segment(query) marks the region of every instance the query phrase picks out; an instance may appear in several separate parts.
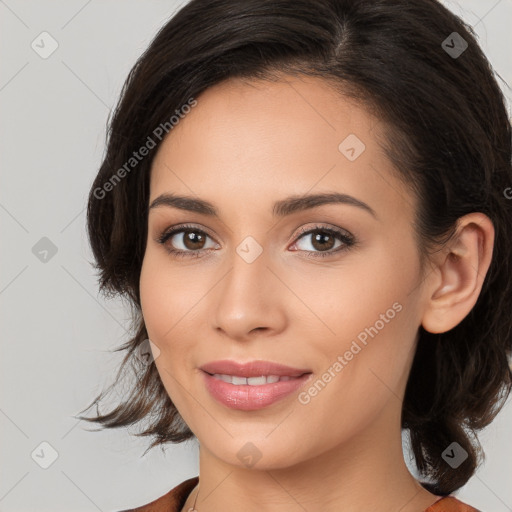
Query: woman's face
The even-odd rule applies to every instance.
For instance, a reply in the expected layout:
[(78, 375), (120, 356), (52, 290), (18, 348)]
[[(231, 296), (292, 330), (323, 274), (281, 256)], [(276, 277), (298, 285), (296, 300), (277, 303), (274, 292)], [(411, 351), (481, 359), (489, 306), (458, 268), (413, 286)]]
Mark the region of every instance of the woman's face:
[[(249, 454), (261, 468), (287, 467), (341, 446), (354, 451), (364, 444), (382, 450), (382, 439), (400, 439), (400, 413), (424, 302), (418, 251), (412, 225), (416, 201), (397, 179), (376, 138), (382, 126), (364, 110), (337, 94), (319, 79), (285, 76), (281, 82), (245, 82), (233, 79), (206, 90), (161, 145), (151, 168), (150, 205), (165, 193), (190, 198), (174, 205), (164, 201), (149, 210), (147, 244), (140, 280), (141, 304), (149, 338), (161, 350), (155, 362), (164, 386), (182, 416), (201, 443), (201, 448), (228, 464), (245, 465)], [(220, 382), (199, 368), (218, 360), (269, 361), (310, 372), (299, 382), (266, 384), (265, 389)], [(346, 202), (304, 201), (308, 195), (339, 194)], [(169, 236), (164, 244), (157, 242), (161, 234), (185, 223), (188, 229)], [(208, 201), (217, 215), (199, 211), (192, 201)], [(276, 400), (272, 393), (290, 391)], [(219, 395), (209, 392), (212, 382)]]

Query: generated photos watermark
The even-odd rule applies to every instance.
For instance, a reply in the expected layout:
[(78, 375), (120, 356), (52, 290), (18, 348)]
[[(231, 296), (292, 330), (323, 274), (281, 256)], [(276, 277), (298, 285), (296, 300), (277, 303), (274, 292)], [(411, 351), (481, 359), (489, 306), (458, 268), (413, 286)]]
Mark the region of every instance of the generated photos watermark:
[(94, 197), (101, 200), (128, 174), (149, 154), (151, 150), (155, 148), (157, 144), (156, 139), (160, 142), (191, 110), (191, 109), (197, 105), (197, 100), (190, 98), (186, 104), (175, 110), (175, 114), (170, 117), (168, 121), (161, 123), (153, 130), (152, 134), (148, 136), (145, 142), (137, 151), (133, 151), (132, 156), (100, 187), (96, 187), (93, 192)]
[[(366, 328), (357, 335), (357, 340), (353, 340), (349, 349), (345, 351), (343, 355), (338, 355), (337, 360), (306, 390), (299, 393), (298, 400), (301, 404), (305, 405), (309, 403), (313, 397), (317, 396), (319, 392), (323, 390), (332, 379), (336, 377), (349, 363), (368, 343), (368, 337), (374, 338), (404, 307), (399, 302), (395, 302), (392, 307), (386, 310), (372, 326)], [(363, 345), (359, 346), (358, 341)]]

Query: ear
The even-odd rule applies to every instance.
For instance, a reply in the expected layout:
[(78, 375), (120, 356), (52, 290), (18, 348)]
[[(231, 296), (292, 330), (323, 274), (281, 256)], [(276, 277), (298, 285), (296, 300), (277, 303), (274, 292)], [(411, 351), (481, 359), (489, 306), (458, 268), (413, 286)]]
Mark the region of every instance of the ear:
[(459, 324), (469, 313), (477, 301), (487, 272), (491, 262), (494, 242), (494, 227), (490, 219), (481, 212), (466, 215), (458, 219), (456, 232), (453, 238), (449, 241), (445, 250), (441, 251), (433, 258), (434, 270), (427, 279), (425, 290), (425, 306), (423, 311), (422, 324), (425, 330), (434, 333), (446, 332)]

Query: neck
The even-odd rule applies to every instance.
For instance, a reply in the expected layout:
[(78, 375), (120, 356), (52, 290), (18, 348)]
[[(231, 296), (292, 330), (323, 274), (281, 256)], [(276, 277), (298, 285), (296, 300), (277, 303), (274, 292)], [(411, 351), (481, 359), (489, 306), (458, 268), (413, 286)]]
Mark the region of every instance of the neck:
[(295, 464), (287, 465), (287, 461), (270, 461), (264, 466), (264, 456), (251, 468), (238, 464), (230, 464), (217, 456), (205, 446), (200, 446), (200, 458), (199, 485), (190, 495), (182, 510), (186, 512), (195, 504), (196, 512), (213, 512), (231, 510), (242, 510), (250, 512), (296, 512), (301, 507), (305, 510), (356, 512), (375, 510), (383, 512), (422, 512), (439, 499), (421, 486), (410, 473), (404, 461), (398, 414), (387, 407), (387, 417), (383, 416), (369, 426), (351, 436), (342, 443), (327, 450), (313, 458), (304, 458)]

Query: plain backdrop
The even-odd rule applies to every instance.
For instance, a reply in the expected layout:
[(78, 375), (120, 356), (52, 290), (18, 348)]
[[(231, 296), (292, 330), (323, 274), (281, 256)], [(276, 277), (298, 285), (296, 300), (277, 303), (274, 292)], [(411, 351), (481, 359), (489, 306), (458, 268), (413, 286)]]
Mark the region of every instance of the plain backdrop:
[[(1, 166), (0, 210), (2, 259), (0, 269), (1, 345), (0, 374), (0, 422), (1, 440), (0, 511), (5, 512), (117, 511), (152, 501), (182, 481), (198, 474), (198, 441), (168, 446), (163, 454), (158, 448), (141, 457), (150, 440), (131, 435), (124, 429), (96, 432), (84, 430), (96, 426), (73, 418), (112, 380), (122, 355), (109, 352), (126, 340), (129, 310), (119, 301), (100, 298), (85, 230), (86, 197), (104, 152), (105, 125), (110, 109), (114, 106), (127, 73), (161, 27), (180, 5), (172, 0), (52, 0), (0, 0), (0, 105), (0, 144)], [(512, 511), (512, 407), (510, 399), (494, 423), (479, 435), (487, 458), (470, 482), (458, 492), (458, 497), (485, 512)], [(474, 27), (493, 66), (505, 81), (512, 84), (512, 0), (459, 0), (444, 3)], [(511, 91), (499, 81), (510, 102)], [(50, 56), (42, 57), (54, 47), (58, 45)]]

